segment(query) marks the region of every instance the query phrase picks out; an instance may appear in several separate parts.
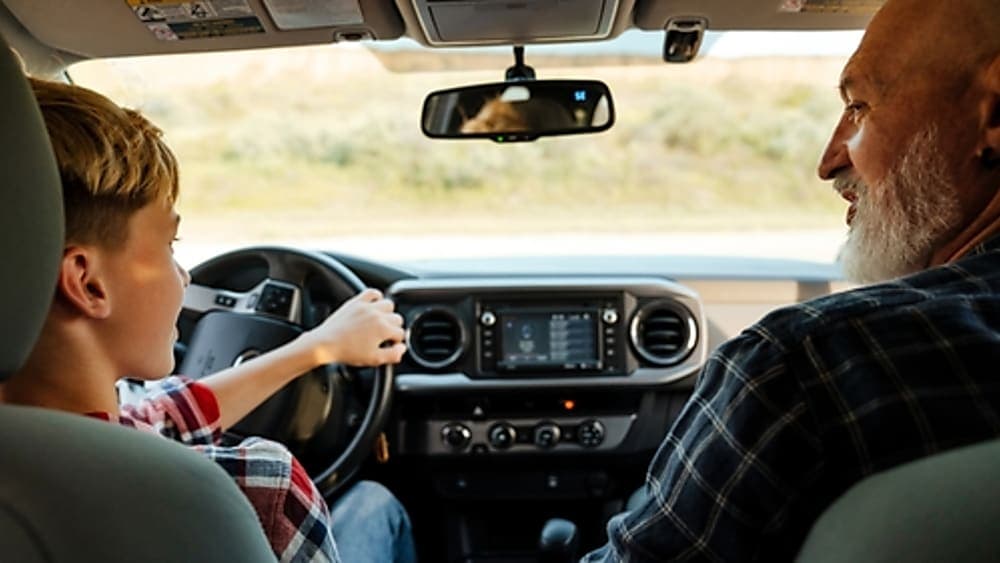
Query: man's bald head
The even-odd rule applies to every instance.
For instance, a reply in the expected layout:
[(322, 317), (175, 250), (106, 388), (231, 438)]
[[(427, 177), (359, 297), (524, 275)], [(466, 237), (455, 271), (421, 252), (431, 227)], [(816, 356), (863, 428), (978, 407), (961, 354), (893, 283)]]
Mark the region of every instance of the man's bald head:
[(906, 80), (914, 73), (935, 73), (941, 85), (961, 87), (974, 73), (1000, 54), (1000, 3), (996, 0), (953, 0), (939, 1), (917, 0), (888, 0), (872, 20), (853, 59), (871, 60), (871, 64), (880, 67), (880, 77), (885, 87), (893, 87), (897, 80)]
[[(834, 181), (838, 192), (851, 203), (847, 218), (850, 226), (847, 256), (869, 256), (864, 265), (867, 280), (884, 279), (950, 261), (993, 234), (1000, 233), (1000, 3), (996, 0), (888, 0), (871, 21), (861, 44), (842, 72), (841, 91), (846, 109), (820, 162), (819, 176)], [(895, 230), (901, 236), (889, 237), (883, 233)], [(934, 190), (925, 189), (932, 178)]]

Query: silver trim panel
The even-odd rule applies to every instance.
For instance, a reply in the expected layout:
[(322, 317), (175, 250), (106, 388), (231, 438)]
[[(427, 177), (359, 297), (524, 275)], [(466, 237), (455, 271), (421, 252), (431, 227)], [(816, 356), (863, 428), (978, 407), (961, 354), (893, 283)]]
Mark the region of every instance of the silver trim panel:
[[(197, 284), (191, 284), (186, 289), (182, 306), (186, 310), (202, 313), (215, 310), (233, 312), (244, 314), (265, 315), (285, 320), (297, 324), (301, 324), (302, 305), (301, 290), (293, 284), (277, 280), (265, 279), (253, 288), (245, 292), (238, 292), (214, 288)], [(256, 309), (257, 303), (266, 286), (276, 286), (291, 290), (292, 296), (288, 316), (284, 317), (261, 312)], [(220, 303), (221, 300), (228, 304)]]

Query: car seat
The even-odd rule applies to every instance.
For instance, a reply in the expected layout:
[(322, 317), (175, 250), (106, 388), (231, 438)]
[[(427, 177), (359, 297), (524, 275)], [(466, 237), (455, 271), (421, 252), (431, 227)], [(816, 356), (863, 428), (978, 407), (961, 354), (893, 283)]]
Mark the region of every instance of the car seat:
[[(177, 443), (86, 417), (40, 409), (0, 404), (0, 560), (23, 563), (144, 561), (149, 562), (275, 562), (275, 558), (252, 507), (229, 476), (212, 462)], [(0, 383), (24, 363), (40, 331), (52, 299), (63, 246), (63, 222), (60, 180), (39, 109), (14, 55), (0, 37), (0, 194), (0, 255), (5, 267), (0, 283)]]

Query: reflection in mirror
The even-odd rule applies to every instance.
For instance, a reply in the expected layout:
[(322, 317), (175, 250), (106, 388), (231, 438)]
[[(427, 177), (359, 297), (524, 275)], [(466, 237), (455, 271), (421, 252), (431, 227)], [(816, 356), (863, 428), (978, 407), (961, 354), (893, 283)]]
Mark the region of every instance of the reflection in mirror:
[(424, 134), (436, 138), (489, 138), (499, 141), (520, 141), (533, 140), (541, 136), (574, 134), (604, 131), (613, 124), (614, 110), (610, 92), (606, 85), (599, 81), (563, 80), (541, 81), (527, 80), (470, 86), (431, 93), (425, 100), (422, 121)]

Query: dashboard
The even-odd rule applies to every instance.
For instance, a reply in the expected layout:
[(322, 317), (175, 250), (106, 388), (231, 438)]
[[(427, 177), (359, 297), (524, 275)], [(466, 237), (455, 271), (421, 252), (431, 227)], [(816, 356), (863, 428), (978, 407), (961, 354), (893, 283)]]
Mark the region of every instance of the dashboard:
[[(580, 528), (584, 551), (602, 543), (605, 523), (643, 482), (647, 465), (687, 402), (710, 352), (773, 309), (847, 288), (831, 265), (787, 261), (656, 256), (457, 259), (392, 264), (328, 253), (360, 278), (360, 284), (382, 290), (405, 318), (408, 352), (394, 370), (394, 391), (384, 433), (387, 447), (361, 470), (364, 477), (386, 484), (408, 508), (425, 561), (533, 561), (539, 533), (546, 518), (571, 516)], [(270, 276), (267, 262), (248, 260), (223, 260), (201, 273), (203, 287), (189, 288), (185, 306), (193, 313), (224, 311), (224, 315), (182, 316), (178, 326), (182, 337), (192, 335), (199, 323), (254, 314), (309, 329), (340, 305), (343, 298), (317, 277), (305, 275), (298, 286)], [(345, 401), (346, 425), (356, 424), (363, 414), (364, 398)], [(325, 466), (336, 452), (322, 447), (308, 451), (303, 460)], [(201, 356), (191, 348), (186, 353), (194, 360)]]

